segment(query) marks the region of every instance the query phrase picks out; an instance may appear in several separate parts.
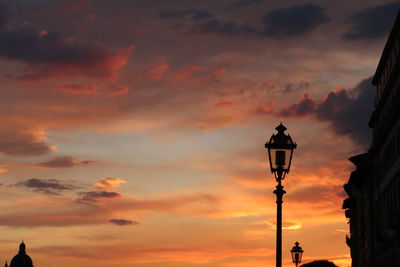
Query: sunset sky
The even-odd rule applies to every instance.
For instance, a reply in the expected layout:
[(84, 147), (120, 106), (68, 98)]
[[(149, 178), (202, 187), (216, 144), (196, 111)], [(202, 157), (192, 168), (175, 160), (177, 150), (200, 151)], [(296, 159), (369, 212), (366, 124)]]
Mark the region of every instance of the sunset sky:
[(367, 124), (373, 105), (375, 90), (370, 83), (400, 3), (380, 0), (337, 1), (202, 0), (4, 0), (0, 2), (0, 91), (0, 263), (10, 260), (17, 253), (19, 243), (24, 240), (36, 267), (269, 267), (275, 264), (275, 181), (269, 170), (263, 145), (281, 121), (299, 147), (295, 150), (291, 172), (283, 182), (286, 192), (283, 205), (283, 262), (285, 267), (292, 266), (289, 252), (296, 241), (304, 248), (304, 262), (327, 258), (342, 267), (350, 267), (349, 249), (344, 242), (348, 227), (341, 205), (345, 195), (343, 188), (353, 168), (347, 158), (368, 150), (370, 134)]

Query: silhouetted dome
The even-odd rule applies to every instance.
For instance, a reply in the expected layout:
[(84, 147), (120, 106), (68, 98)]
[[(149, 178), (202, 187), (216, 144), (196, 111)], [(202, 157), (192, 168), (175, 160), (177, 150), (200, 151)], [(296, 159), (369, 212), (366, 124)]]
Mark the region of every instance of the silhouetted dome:
[(26, 247), (24, 243), (22, 242), (19, 247), (19, 251), (17, 255), (13, 257), (9, 266), (10, 267), (33, 267), (32, 259), (27, 255), (25, 249)]

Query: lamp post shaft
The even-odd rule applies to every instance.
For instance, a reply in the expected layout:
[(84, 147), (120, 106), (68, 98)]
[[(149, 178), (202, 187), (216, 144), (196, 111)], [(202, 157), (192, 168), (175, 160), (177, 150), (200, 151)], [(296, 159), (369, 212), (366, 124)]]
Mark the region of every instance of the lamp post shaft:
[(282, 210), (283, 196), (286, 192), (283, 190), (283, 186), (281, 184), (281, 179), (278, 178), (278, 185), (276, 186), (276, 190), (272, 193), (276, 194), (277, 200), (276, 199), (277, 206), (277, 210), (276, 229), (276, 267), (282, 267)]
[(277, 209), (276, 230), (276, 267), (282, 267), (282, 203), (283, 195), (286, 193), (283, 189), (281, 182), (289, 172), (293, 154), (293, 150), (297, 147), (290, 136), (284, 133), (287, 129), (282, 123), (275, 128), (278, 132), (277, 134), (273, 134), (269, 140), (265, 144), (268, 154), (271, 171), (273, 173), (278, 184), (274, 193), (276, 196)]

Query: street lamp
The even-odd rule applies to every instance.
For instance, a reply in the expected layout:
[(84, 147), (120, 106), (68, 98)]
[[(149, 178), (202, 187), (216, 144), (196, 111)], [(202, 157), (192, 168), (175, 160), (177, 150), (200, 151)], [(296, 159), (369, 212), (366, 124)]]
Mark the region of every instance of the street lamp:
[(295, 242), (295, 245), (290, 252), (291, 252), (293, 262), (296, 266), (297, 267), (300, 262), (301, 264), (302, 255), (304, 251), (303, 250), (299, 245), (299, 242)]
[(271, 173), (274, 173), (275, 178), (278, 183), (276, 190), (272, 193), (276, 194), (277, 200), (277, 215), (276, 228), (277, 232), (276, 239), (276, 267), (282, 267), (282, 204), (283, 194), (286, 193), (283, 189), (281, 182), (286, 176), (289, 172), (292, 159), (293, 151), (297, 146), (293, 141), (290, 136), (284, 133), (287, 129), (282, 123), (275, 128), (278, 132), (277, 134), (273, 134), (270, 139), (265, 145), (267, 152), (270, 164)]

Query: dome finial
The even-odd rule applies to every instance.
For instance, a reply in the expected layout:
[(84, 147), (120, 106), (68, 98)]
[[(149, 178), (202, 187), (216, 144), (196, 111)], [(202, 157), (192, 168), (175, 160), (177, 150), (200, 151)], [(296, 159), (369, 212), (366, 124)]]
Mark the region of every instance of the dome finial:
[(19, 247), (19, 254), (26, 254), (26, 250), (25, 252), (26, 247), (23, 241), (23, 239)]

